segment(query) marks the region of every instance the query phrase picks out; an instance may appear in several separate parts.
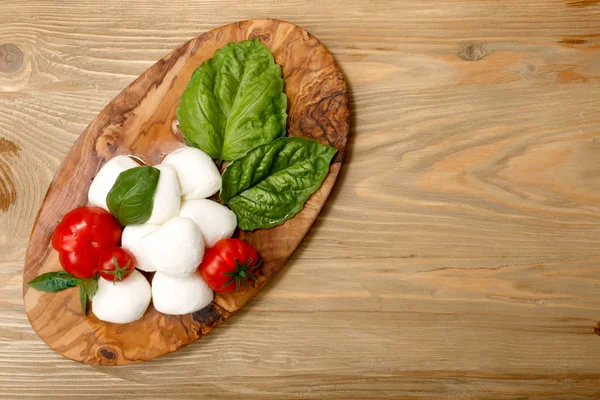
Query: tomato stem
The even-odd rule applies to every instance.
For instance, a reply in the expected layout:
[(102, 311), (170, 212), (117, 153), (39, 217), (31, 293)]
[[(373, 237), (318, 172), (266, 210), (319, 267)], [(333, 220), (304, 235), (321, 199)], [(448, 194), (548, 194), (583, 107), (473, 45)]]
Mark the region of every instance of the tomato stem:
[(119, 266), (118, 262), (114, 256), (112, 258), (112, 262), (116, 270), (109, 270), (103, 269), (102, 272), (106, 274), (112, 275), (114, 276), (113, 283), (114, 285), (118, 281), (123, 281), (125, 277), (129, 275), (133, 270), (127, 270), (132, 260), (128, 260), (124, 267)]
[(248, 279), (257, 280), (256, 276), (251, 272), (253, 270), (259, 267), (262, 261), (252, 266), (249, 265), (253, 262), (253, 258), (249, 258), (244, 264), (240, 264), (240, 262), (235, 258), (235, 270), (230, 272), (224, 272), (223, 275), (231, 278), (220, 288), (223, 289), (231, 284), (235, 281), (236, 287), (236, 292), (239, 291), (240, 285), (243, 284), (246, 288), (248, 284)]

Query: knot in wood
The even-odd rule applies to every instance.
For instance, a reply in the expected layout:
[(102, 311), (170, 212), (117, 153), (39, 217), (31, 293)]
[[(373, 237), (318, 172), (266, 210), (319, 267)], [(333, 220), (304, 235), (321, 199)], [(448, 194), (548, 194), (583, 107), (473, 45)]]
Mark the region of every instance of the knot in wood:
[(488, 50), (484, 44), (470, 44), (465, 46), (458, 52), (458, 56), (462, 59), (468, 61), (477, 61), (491, 54), (491, 51)]
[(117, 357), (115, 353), (111, 349), (103, 347), (99, 351), (100, 355), (105, 358), (109, 360), (113, 360)]
[(15, 45), (11, 44), (4, 44), (0, 46), (0, 72), (9, 73), (17, 71), (23, 64), (23, 54), (21, 50)]

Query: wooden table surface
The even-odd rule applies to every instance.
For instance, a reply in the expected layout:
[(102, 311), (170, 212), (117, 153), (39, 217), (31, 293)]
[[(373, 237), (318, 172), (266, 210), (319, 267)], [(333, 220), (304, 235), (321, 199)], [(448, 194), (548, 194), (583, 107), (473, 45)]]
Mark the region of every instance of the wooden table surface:
[[(284, 1), (134, 1), (34, 1), (0, 0), (0, 398), (94, 398), (389, 399), (393, 398), (588, 399), (600, 398), (600, 337), (596, 334), (600, 313), (600, 2), (596, 0), (536, 0)], [(333, 193), (315, 225), (281, 273), (251, 303), (208, 336), (178, 352), (151, 362), (121, 368), (83, 366), (56, 355), (33, 332), (24, 313), (21, 292), (23, 261), (30, 231), (47, 187), (69, 148), (102, 107), (154, 62), (185, 41), (209, 29), (240, 19), (274, 17), (298, 24), (322, 40), (338, 60), (350, 87), (353, 114), (352, 135), (344, 166)]]

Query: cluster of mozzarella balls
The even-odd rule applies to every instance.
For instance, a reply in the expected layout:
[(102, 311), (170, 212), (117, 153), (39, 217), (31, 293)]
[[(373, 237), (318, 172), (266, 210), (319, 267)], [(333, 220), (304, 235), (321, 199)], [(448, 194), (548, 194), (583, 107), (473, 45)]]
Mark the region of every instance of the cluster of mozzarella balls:
[[(117, 323), (127, 323), (140, 319), (152, 300), (156, 311), (166, 314), (181, 315), (197, 311), (210, 304), (214, 296), (212, 289), (204, 282), (197, 269), (203, 258), (205, 249), (213, 246), (218, 240), (232, 236), (237, 224), (236, 215), (225, 206), (208, 199), (221, 188), (221, 175), (211, 157), (197, 148), (184, 147), (167, 155), (161, 164), (154, 166), (161, 171), (154, 196), (152, 214), (145, 224), (125, 226), (122, 236), (122, 247), (134, 254), (137, 269), (148, 272), (155, 272), (151, 286), (143, 274), (136, 270), (126, 280), (114, 283), (99, 277), (98, 290), (92, 301), (92, 311), (101, 320)], [(88, 199), (91, 204), (108, 210), (106, 197), (121, 172), (140, 165), (128, 156), (117, 156), (106, 163), (98, 173), (89, 190)]]

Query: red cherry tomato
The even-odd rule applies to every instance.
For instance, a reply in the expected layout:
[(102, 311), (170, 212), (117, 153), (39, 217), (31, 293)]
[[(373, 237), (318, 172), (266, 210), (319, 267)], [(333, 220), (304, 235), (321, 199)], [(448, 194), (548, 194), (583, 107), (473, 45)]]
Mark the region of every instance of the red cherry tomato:
[(66, 271), (79, 278), (91, 278), (97, 273), (98, 269), (97, 251), (103, 248), (118, 246), (121, 238), (121, 228), (117, 220), (107, 211), (98, 207), (79, 207), (66, 214), (55, 230), (52, 237), (52, 247), (58, 251), (61, 264)]
[(199, 267), (199, 270), (204, 280), (211, 288), (217, 292), (231, 292), (239, 290), (241, 284), (246, 285), (250, 279), (257, 280), (253, 272), (259, 265), (259, 257), (257, 252), (250, 244), (238, 239), (221, 239), (212, 247), (206, 250), (203, 260)]
[(98, 267), (100, 275), (103, 278), (110, 281), (122, 281), (130, 276), (135, 268), (136, 264), (134, 256), (128, 251), (120, 247), (110, 247), (100, 250), (98, 253)]

